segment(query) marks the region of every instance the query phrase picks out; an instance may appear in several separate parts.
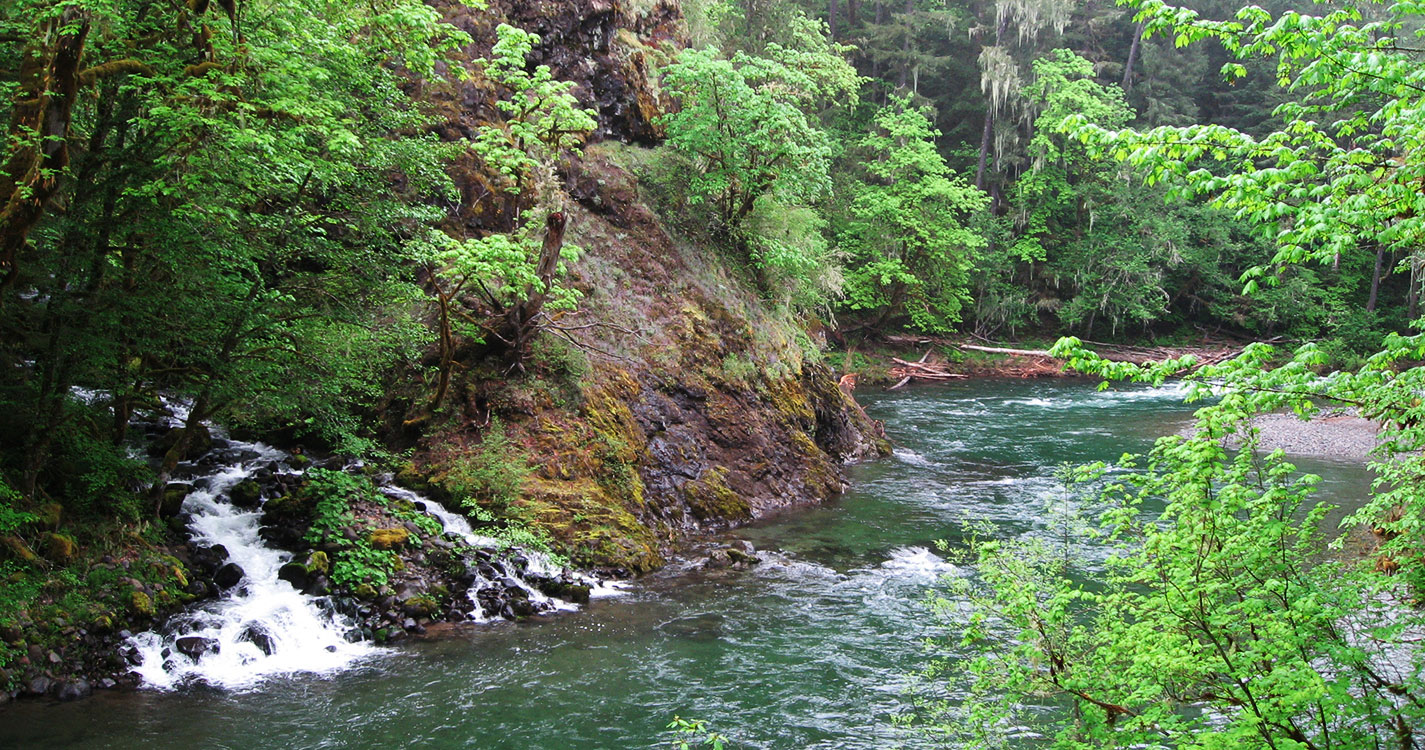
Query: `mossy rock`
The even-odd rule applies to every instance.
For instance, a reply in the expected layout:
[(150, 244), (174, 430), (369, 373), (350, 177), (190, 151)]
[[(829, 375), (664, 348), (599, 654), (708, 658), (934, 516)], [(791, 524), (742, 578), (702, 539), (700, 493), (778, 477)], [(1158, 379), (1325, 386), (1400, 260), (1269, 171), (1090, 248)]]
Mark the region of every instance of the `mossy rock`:
[(364, 601), (370, 601), (375, 599), (379, 593), (376, 587), (369, 583), (361, 583), (355, 587), (352, 591), (353, 596)]
[(130, 602), (131, 607), (134, 612), (145, 617), (153, 617), (156, 613), (156, 609), (152, 600), (144, 591), (134, 590), (131, 595)]
[(329, 556), (326, 552), (318, 550), (312, 553), (308, 558), (306, 562), (306, 568), (309, 573), (319, 573), (325, 575), (330, 573), (330, 560)]
[(429, 617), (439, 610), (439, 603), (432, 595), (425, 593), (420, 593), (412, 596), (401, 602), (403, 612), (409, 617)]
[(260, 504), (262, 490), (260, 485), (254, 480), (245, 480), (233, 486), (229, 492), (229, 496), (232, 504), (240, 508), (252, 508)]
[(159, 512), (160, 517), (166, 519), (175, 517), (180, 511), (183, 503), (193, 489), (193, 485), (186, 483), (169, 483), (164, 489)]
[(39, 527), (52, 530), (57, 529), (60, 524), (63, 510), (61, 505), (56, 502), (51, 502), (40, 505), (36, 512), (36, 522)]
[(15, 536), (0, 536), (0, 555), (21, 562), (34, 562), (39, 558), (23, 540)]
[(379, 550), (390, 550), (405, 545), (410, 535), (408, 530), (399, 528), (387, 528), (375, 529), (371, 531), (368, 540), (372, 547)]
[(743, 521), (751, 518), (751, 509), (747, 500), (726, 485), (726, 467), (715, 467), (705, 472), (697, 479), (686, 482), (682, 487), (688, 507), (698, 519), (706, 521)]
[(311, 463), (311, 459), (305, 455), (299, 453), (297, 454), (292, 454), (286, 459), (286, 463), (291, 467), (295, 469), (303, 468), (307, 466)]

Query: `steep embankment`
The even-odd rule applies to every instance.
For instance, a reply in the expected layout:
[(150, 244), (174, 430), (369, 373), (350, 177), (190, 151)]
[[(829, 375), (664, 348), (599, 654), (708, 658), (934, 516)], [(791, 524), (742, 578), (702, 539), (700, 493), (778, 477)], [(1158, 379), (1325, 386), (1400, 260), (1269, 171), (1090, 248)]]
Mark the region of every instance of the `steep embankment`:
[[(736, 525), (780, 508), (817, 502), (843, 489), (842, 464), (885, 449), (873, 426), (840, 388), (807, 334), (767, 308), (743, 273), (714, 249), (679, 240), (641, 197), (633, 164), (647, 159), (660, 134), (655, 120), (664, 107), (652, 71), (683, 42), (677, 4), (562, 0), (536, 3), (494, 3), (488, 12), (449, 2), (444, 11), (477, 41), (462, 55), (472, 60), (489, 54), (495, 26), (504, 21), (542, 35), (530, 62), (551, 65), (557, 78), (576, 82), (575, 95), (599, 114), (599, 129), (583, 155), (560, 164), (569, 241), (585, 251), (569, 275), (583, 299), (534, 341), (532, 357), (518, 370), (469, 330), (459, 339), (449, 393), (433, 410), (428, 374), (439, 356), (393, 376), (375, 414), (390, 449), (410, 452), (397, 481), (474, 512), (482, 532), (542, 532), (577, 564), (630, 575), (660, 566), (678, 540), (702, 531)], [(224, 641), (225, 592), (292, 586), (326, 596), (349, 618), (352, 632), (381, 641), (438, 619), (523, 615), (535, 590), (496, 575), (520, 573), (552, 595), (569, 594), (557, 573), (540, 580), (517, 549), (497, 571), (495, 553), (444, 534), (400, 491), (376, 493), (363, 477), (316, 486), (300, 454), (279, 465), (217, 439), (191, 449), (159, 512), (166, 523), (117, 524), (105, 543), (80, 550), (60, 531), (59, 511), (41, 520), (53, 564), (87, 572), (16, 593), (25, 606), (0, 633), (0, 683), (30, 695), (81, 697), (92, 687), (136, 682), (129, 670), (142, 661), (176, 681), (190, 662), (244, 654), (254, 659), (282, 657), (280, 637), (244, 626)], [(530, 199), (499, 190), (489, 167), (468, 153), (451, 166), (462, 196), (450, 210), (450, 227), (467, 238), (509, 229)], [(477, 75), (465, 83), (412, 83), (443, 117), (438, 132), (447, 139), (467, 138), (500, 118), (497, 87)], [(221, 496), (236, 505), (252, 538), (272, 544), (267, 565), (235, 570), (224, 547), (193, 529), (195, 497)], [(253, 478), (218, 493), (202, 471), (224, 460)], [(208, 601), (208, 615), (170, 616)], [(151, 629), (157, 634), (133, 649), (130, 635)], [(173, 436), (161, 419), (151, 437)], [(345, 462), (335, 456), (321, 463), (333, 471)]]
[[(579, 564), (639, 574), (661, 565), (672, 542), (691, 532), (741, 523), (781, 507), (818, 502), (842, 489), (841, 464), (881, 451), (873, 426), (841, 391), (808, 335), (769, 311), (744, 277), (713, 248), (696, 247), (675, 238), (640, 196), (631, 151), (656, 143), (664, 106), (649, 67), (674, 53), (682, 40), (682, 22), (674, 2), (624, 5), (593, 0), (505, 4), (489, 14), (460, 14), (460, 23), (486, 44), (501, 20), (542, 35), (531, 61), (550, 65), (556, 77), (574, 81), (580, 102), (599, 111), (600, 129), (581, 158), (563, 163), (570, 240), (585, 251), (572, 270), (572, 282), (583, 295), (578, 311), (566, 314), (540, 337), (527, 373), (512, 373), (472, 342), (462, 348), (459, 371), (443, 409), (424, 415), (409, 382), (389, 402), (385, 417), (396, 441), (416, 448), (402, 479), (450, 498), (475, 495), (492, 515), (518, 520), (552, 534), (556, 546)], [(451, 217), (467, 233), (476, 234), (507, 226), (518, 199), (496, 195), (484, 166), (473, 160), (456, 168), (465, 202)], [(447, 135), (467, 135), (497, 116), (488, 91), (476, 82), (430, 92), (448, 118)], [(487, 490), (490, 477), (520, 486), (502, 498)]]

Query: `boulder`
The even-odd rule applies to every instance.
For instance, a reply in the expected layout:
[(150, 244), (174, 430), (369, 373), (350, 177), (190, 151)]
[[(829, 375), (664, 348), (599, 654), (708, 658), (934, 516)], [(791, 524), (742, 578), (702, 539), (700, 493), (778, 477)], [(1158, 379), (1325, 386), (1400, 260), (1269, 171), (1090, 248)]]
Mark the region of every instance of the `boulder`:
[(74, 539), (66, 535), (52, 532), (45, 532), (41, 537), (45, 557), (52, 562), (62, 565), (67, 565), (75, 559), (78, 551), (78, 547)]
[[(186, 447), (180, 458), (184, 460), (192, 460), (210, 451), (213, 445), (213, 438), (208, 428), (203, 425), (194, 425)], [(150, 446), (150, 453), (155, 456), (164, 456), (176, 445), (183, 432), (184, 427), (172, 428)]]
[(93, 690), (90, 684), (85, 680), (81, 679), (77, 679), (63, 684), (59, 687), (56, 696), (60, 702), (67, 702), (77, 700), (88, 697), (92, 694)]
[(44, 696), (50, 693), (55, 685), (53, 680), (44, 676), (39, 676), (32, 679), (23, 686), (23, 694), (30, 696)]
[(270, 656), (275, 650), (275, 643), (269, 633), (256, 623), (249, 623), (237, 637), (238, 642), (251, 642), (266, 655)]
[(8, 535), (0, 536), (0, 558), (7, 558), (22, 562), (35, 562), (39, 557), (19, 537)]
[(261, 502), (262, 489), (257, 481), (249, 479), (238, 483), (229, 490), (229, 498), (233, 505), (239, 508), (250, 509), (258, 507)]
[(278, 578), (289, 583), (297, 590), (305, 590), (308, 586), (310, 579), (310, 574), (307, 566), (296, 561), (286, 563), (279, 568)]
[(228, 589), (238, 584), (243, 578), (245, 574), (242, 568), (235, 563), (230, 562), (221, 566), (216, 572), (213, 579), (218, 586), (223, 589)]
[(369, 536), (370, 545), (379, 550), (390, 550), (404, 545), (409, 540), (410, 532), (404, 528), (398, 527), (396, 528), (384, 528), (372, 530)]
[(217, 639), (199, 636), (185, 636), (178, 638), (175, 642), (175, 646), (178, 651), (196, 660), (206, 653), (210, 652), (217, 653), (221, 649)]
[(191, 483), (181, 482), (171, 482), (165, 486), (159, 510), (160, 519), (167, 519), (176, 517), (180, 512), (184, 501), (194, 488)]

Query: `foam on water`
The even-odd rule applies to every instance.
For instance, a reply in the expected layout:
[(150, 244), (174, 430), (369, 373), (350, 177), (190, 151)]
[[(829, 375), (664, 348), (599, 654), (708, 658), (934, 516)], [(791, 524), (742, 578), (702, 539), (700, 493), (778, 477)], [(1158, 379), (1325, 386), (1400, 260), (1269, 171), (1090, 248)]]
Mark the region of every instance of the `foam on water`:
[[(464, 516), (451, 511), (438, 502), (409, 489), (389, 485), (381, 488), (382, 493), (392, 497), (406, 500), (441, 522), (444, 531), (460, 538), (472, 547), (495, 548), (505, 546), (495, 538), (477, 534)], [(589, 587), (591, 597), (607, 598), (624, 594), (626, 584), (622, 582), (606, 581), (595, 576), (563, 569), (556, 565), (545, 555), (536, 551), (525, 551), (523, 555), (527, 562), (527, 570), (532, 574), (545, 577), (568, 576)], [(511, 579), (528, 594), (530, 601), (547, 605), (555, 611), (576, 611), (579, 605), (554, 597), (550, 597), (529, 584), (513, 571), (506, 570), (506, 577)], [(476, 582), (469, 589), (469, 597), (474, 609), (468, 614), (472, 620), (484, 622), (498, 619), (498, 615), (486, 615), (477, 597), (478, 590), (495, 582), (482, 574), (477, 574)]]
[[(173, 618), (162, 631), (143, 632), (130, 639), (138, 660), (135, 670), (148, 688), (171, 689), (195, 681), (230, 689), (249, 688), (272, 676), (300, 673), (322, 673), (340, 670), (377, 651), (371, 644), (349, 642), (345, 636), (353, 624), (277, 577), (279, 568), (291, 559), (289, 553), (269, 547), (259, 536), (262, 512), (237, 509), (229, 500), (230, 490), (265, 465), (286, 460), (288, 454), (264, 444), (232, 442), (226, 454), (236, 456), (231, 462), (217, 466), (212, 474), (199, 479), (183, 504), (193, 541), (201, 546), (222, 545), (245, 575), (224, 597)], [(181, 641), (190, 646), (186, 654), (179, 647)]]
[(880, 569), (891, 574), (919, 578), (933, 578), (938, 576), (959, 573), (959, 568), (922, 546), (909, 546), (893, 549), (890, 558), (881, 564)]

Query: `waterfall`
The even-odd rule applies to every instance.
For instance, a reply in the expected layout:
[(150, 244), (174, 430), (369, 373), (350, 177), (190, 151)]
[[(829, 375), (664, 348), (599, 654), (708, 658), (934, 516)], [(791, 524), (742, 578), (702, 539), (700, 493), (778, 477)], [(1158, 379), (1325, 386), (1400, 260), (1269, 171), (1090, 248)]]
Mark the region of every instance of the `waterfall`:
[(229, 562), (239, 567), (242, 576), (223, 596), (170, 619), (162, 631), (151, 631), (132, 636), (129, 656), (146, 686), (168, 690), (194, 680), (229, 689), (247, 688), (270, 676), (306, 672), (322, 673), (342, 669), (377, 650), (371, 645), (346, 639), (354, 623), (320, 605), (323, 601), (303, 594), (278, 577), (278, 570), (292, 555), (268, 546), (259, 535), (262, 509), (243, 510), (233, 505), (230, 493), (235, 486), (275, 463), (287, 472), (300, 473), (285, 464), (290, 455), (268, 445), (231, 441), (226, 447), (207, 454), (201, 462), (215, 464), (207, 475), (194, 478), (194, 489), (183, 502), (182, 512), (189, 517), (188, 527), (194, 545), (225, 548)]
[[(194, 547), (225, 563), (213, 578), (226, 589), (220, 596), (169, 619), (162, 628), (129, 637), (125, 653), (145, 686), (167, 690), (198, 682), (227, 689), (244, 689), (276, 675), (336, 672), (383, 650), (360, 639), (361, 625), (338, 612), (330, 598), (308, 596), (278, 575), (282, 566), (292, 560), (292, 553), (271, 546), (261, 537), (263, 499), (248, 492), (243, 502), (234, 503), (235, 488), (249, 479), (296, 481), (303, 472), (289, 453), (265, 444), (234, 441), (222, 436), (214, 450), (183, 466), (194, 486), (180, 506)], [(425, 496), (393, 485), (388, 476), (378, 482), (381, 493), (407, 502), (440, 521), (446, 534), (476, 550), (465, 562), (469, 603), (468, 619), (478, 622), (578, 609), (578, 604), (548, 595), (529, 579), (557, 592), (586, 591), (590, 597), (619, 595), (623, 584), (558, 567), (545, 554), (514, 548), (505, 552), (501, 541), (477, 534), (466, 519)], [(183, 404), (168, 404), (178, 415), (160, 422), (169, 429), (182, 423)]]
[[(499, 613), (488, 612), (479, 597), (480, 592), (511, 584), (523, 590), (536, 609), (547, 611), (570, 611), (579, 609), (577, 604), (547, 595), (528, 583), (514, 566), (491, 560), (484, 565), (478, 565), (471, 571), (474, 577), (467, 596), (474, 608), (468, 615), (473, 621), (489, 621), (499, 618)], [(386, 484), (380, 490), (388, 496), (410, 502), (417, 508), (440, 521), (445, 532), (457, 537), (470, 546), (478, 549), (493, 550), (504, 546), (498, 539), (475, 533), (467, 519), (422, 494), (398, 486)], [(624, 593), (625, 582), (607, 580), (581, 572), (565, 570), (554, 564), (547, 555), (536, 551), (519, 550), (519, 558), (523, 560), (526, 573), (545, 578), (565, 577), (575, 584), (588, 587), (590, 598), (616, 596)]]

